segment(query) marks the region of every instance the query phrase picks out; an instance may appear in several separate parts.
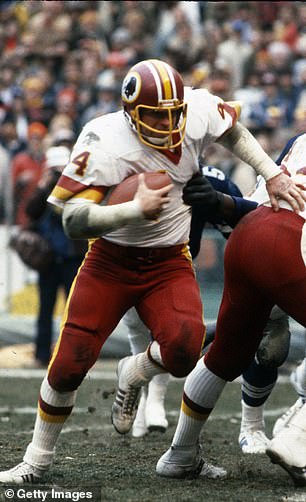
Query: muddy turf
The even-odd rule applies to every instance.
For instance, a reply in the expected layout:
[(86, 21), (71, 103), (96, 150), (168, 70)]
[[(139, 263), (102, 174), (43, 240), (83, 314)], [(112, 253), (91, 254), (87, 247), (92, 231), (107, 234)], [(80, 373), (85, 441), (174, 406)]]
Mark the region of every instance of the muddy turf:
[[(158, 477), (155, 473), (155, 465), (159, 457), (170, 445), (177, 420), (183, 380), (170, 381), (166, 404), (170, 426), (165, 434), (154, 433), (137, 440), (129, 436), (121, 436), (114, 431), (110, 423), (110, 411), (116, 384), (113, 370), (106, 379), (98, 376), (86, 379), (79, 391), (75, 411), (69, 419), (58, 442), (56, 458), (52, 467), (40, 485), (24, 485), (19, 492), (15, 486), (13, 495), (9, 491), (10, 499), (6, 495), (6, 487), (0, 487), (0, 500), (42, 500), (43, 492), (47, 493), (47, 500), (93, 500), (97, 502), (181, 502), (185, 501), (214, 502), (272, 502), (306, 501), (306, 488), (295, 488), (289, 476), (279, 467), (273, 465), (265, 455), (242, 455), (237, 442), (240, 422), (240, 387), (238, 383), (228, 384), (202, 435), (206, 460), (224, 466), (228, 471), (228, 478), (222, 481), (204, 480), (171, 480)], [(31, 438), (38, 392), (42, 378), (14, 377), (2, 373), (0, 395), (0, 469), (4, 470), (20, 462), (26, 447)], [(296, 397), (290, 383), (277, 384), (266, 407), (267, 413), (266, 422), (268, 435), (270, 436), (274, 421), (284, 409), (295, 401)], [(61, 491), (61, 498), (51, 498), (52, 487)]]

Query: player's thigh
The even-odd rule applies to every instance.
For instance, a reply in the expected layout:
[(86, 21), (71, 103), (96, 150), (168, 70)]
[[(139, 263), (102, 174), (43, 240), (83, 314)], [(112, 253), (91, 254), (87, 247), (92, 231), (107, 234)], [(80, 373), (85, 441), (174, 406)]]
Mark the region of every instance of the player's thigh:
[(49, 381), (54, 388), (60, 391), (72, 390), (76, 389), (99, 356), (102, 347), (105, 341), (113, 331), (124, 313), (130, 307), (130, 294), (118, 283), (109, 283), (98, 276), (81, 271), (78, 275), (72, 286), (66, 305), (60, 333), (49, 368)]

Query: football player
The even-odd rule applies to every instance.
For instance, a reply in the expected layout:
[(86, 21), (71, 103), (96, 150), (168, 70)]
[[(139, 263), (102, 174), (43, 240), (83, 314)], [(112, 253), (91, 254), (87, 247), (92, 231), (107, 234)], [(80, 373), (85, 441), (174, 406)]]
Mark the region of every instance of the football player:
[[(297, 213), (284, 201), (280, 201), (280, 211), (276, 212), (272, 210), (267, 192), (262, 184), (254, 195), (254, 199), (260, 201), (259, 207), (245, 216), (232, 232), (226, 247), (224, 259), (225, 273), (223, 297), (218, 315), (215, 338), (208, 352), (198, 363), (185, 382), (180, 417), (171, 447), (159, 460), (156, 468), (159, 475), (169, 477), (181, 477), (192, 474), (197, 474), (202, 464), (199, 442), (199, 435), (203, 426), (216, 403), (227, 381), (231, 381), (240, 375), (250, 365), (259, 344), (272, 307), (276, 304), (306, 328), (306, 311), (304, 303), (306, 296), (306, 263), (305, 210)], [(292, 477), (296, 485), (306, 486), (306, 404), (303, 404), (287, 425), (272, 440), (266, 451), (271, 460), (285, 469)], [(306, 188), (305, 165), (306, 133), (293, 139), (281, 161), (281, 168), (291, 176), (302, 187)]]
[[(32, 441), (28, 446), (22, 463), (10, 470), (0, 473), (0, 482), (17, 483), (39, 480), (52, 463), (59, 434), (74, 405), (77, 389), (99, 356), (103, 344), (128, 309), (135, 306), (140, 316), (150, 330), (154, 339), (146, 352), (124, 358), (118, 364), (118, 389), (112, 409), (112, 422), (118, 432), (124, 434), (130, 430), (134, 420), (141, 387), (155, 375), (166, 371), (181, 378), (190, 373), (198, 359), (205, 336), (200, 295), (187, 246), (191, 215), (190, 209), (182, 200), (183, 187), (197, 171), (197, 159), (204, 155), (205, 148), (213, 142), (219, 142), (265, 178), (273, 210), (278, 211), (281, 199), (297, 212), (304, 209), (305, 196), (297, 185), (271, 160), (248, 130), (239, 123), (236, 109), (203, 89), (185, 89), (180, 74), (165, 62), (154, 59), (139, 62), (129, 70), (122, 84), (122, 110), (95, 118), (85, 125), (74, 146), (70, 160), (49, 198), (50, 202), (62, 207), (64, 226), (69, 237), (90, 239), (89, 250), (72, 286), (61, 325), (61, 332), (40, 391), (39, 404)], [(134, 200), (109, 206), (101, 203), (111, 188), (132, 174), (139, 174), (139, 184)], [(158, 190), (151, 190), (145, 185), (143, 172), (166, 171), (172, 180), (171, 184)], [(224, 472), (205, 464), (201, 474), (214, 477)]]

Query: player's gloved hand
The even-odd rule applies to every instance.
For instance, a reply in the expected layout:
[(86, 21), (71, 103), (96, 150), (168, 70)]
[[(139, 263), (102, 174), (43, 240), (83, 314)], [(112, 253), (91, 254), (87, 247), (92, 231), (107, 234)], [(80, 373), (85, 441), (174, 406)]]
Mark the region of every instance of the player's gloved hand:
[(223, 198), (223, 193), (216, 191), (206, 177), (200, 174), (197, 174), (188, 181), (183, 190), (183, 199), (184, 203), (191, 206), (195, 206), (199, 207), (204, 211), (211, 214), (217, 212), (220, 208)]

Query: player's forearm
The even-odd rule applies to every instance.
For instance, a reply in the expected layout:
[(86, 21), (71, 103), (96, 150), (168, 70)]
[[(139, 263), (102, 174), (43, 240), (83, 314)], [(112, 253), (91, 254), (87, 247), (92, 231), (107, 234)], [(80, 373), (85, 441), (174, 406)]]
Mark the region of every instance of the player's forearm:
[(143, 220), (144, 218), (139, 202), (135, 200), (125, 203), (108, 206), (100, 206), (96, 204), (88, 204), (80, 205), (68, 204), (64, 207), (63, 214), (63, 224), (66, 235), (73, 239), (84, 239), (98, 237), (102, 235), (113, 231), (129, 223)]
[(281, 173), (282, 171), (264, 151), (260, 145), (254, 137), (239, 121), (228, 133), (218, 140), (218, 142), (228, 149), (239, 158), (254, 168), (257, 174), (262, 175), (266, 181), (267, 180)]
[(215, 213), (211, 220), (208, 220), (213, 224), (217, 222), (221, 219), (233, 228), (240, 220), (244, 215), (253, 210), (257, 207), (257, 202), (247, 200), (242, 197), (238, 197), (220, 193), (222, 197), (220, 203), (217, 213)]

